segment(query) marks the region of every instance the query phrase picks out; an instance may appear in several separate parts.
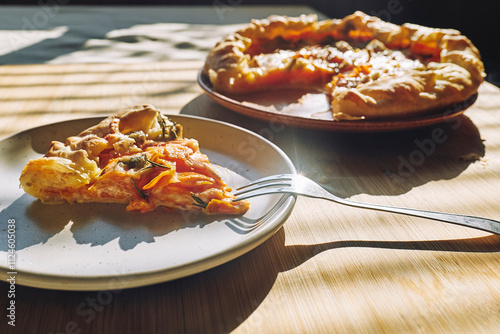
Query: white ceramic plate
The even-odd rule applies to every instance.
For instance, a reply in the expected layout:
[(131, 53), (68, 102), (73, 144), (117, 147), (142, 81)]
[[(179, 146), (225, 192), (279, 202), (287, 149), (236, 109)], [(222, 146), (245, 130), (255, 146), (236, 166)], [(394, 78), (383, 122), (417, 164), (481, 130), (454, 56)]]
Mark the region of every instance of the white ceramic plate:
[[(0, 278), (5, 281), (14, 270), (17, 284), (50, 289), (71, 290), (97, 290), (120, 289), (158, 283), (194, 274), (209, 269), (233, 259), (256, 247), (275, 233), (288, 217), (295, 203), (295, 197), (290, 195), (271, 195), (252, 199), (250, 209), (243, 217), (214, 216), (181, 212), (172, 213), (162, 209), (143, 214), (125, 211), (125, 206), (118, 204), (78, 204), (44, 205), (19, 189), (19, 176), (28, 159), (39, 157), (45, 153), (51, 140), (63, 140), (98, 122), (103, 118), (91, 118), (58, 123), (31, 129), (0, 141), (0, 169), (2, 177), (2, 188), (0, 196), (0, 221), (2, 225), (0, 232)], [(220, 166), (219, 171), (231, 186), (235, 187), (245, 184), (248, 180), (276, 173), (294, 173), (295, 169), (291, 161), (277, 146), (250, 131), (224, 123), (191, 116), (171, 115), (172, 119), (183, 125), (185, 136), (198, 139), (201, 151), (207, 154), (212, 163)], [(9, 248), (8, 237), (11, 233), (15, 235), (15, 264), (10, 269), (7, 257)], [(15, 221), (15, 231), (7, 229), (8, 222)], [(259, 221), (259, 228), (250, 228)]]

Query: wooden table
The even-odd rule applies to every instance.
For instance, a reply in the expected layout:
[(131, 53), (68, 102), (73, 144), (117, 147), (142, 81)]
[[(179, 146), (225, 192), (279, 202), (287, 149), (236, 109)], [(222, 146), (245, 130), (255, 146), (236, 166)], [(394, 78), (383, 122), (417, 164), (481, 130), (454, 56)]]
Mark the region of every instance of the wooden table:
[[(497, 333), (500, 329), (500, 236), (458, 226), (422, 219), (347, 207), (321, 200), (298, 197), (294, 210), (280, 230), (262, 245), (233, 261), (196, 275), (156, 285), (115, 291), (67, 292), (16, 286), (16, 328), (8, 327), (5, 315), (0, 320), (0, 332), (6, 333), (319, 333)], [(105, 115), (137, 103), (150, 103), (171, 114), (197, 115), (240, 125), (268, 138), (284, 150), (300, 172), (321, 183), (340, 196), (361, 201), (482, 216), (500, 220), (500, 89), (488, 82), (481, 85), (476, 103), (463, 115), (449, 123), (410, 131), (386, 133), (344, 133), (308, 130), (259, 121), (240, 115), (220, 106), (203, 94), (195, 80), (203, 60), (167, 60), (162, 62), (131, 64), (61, 64), (5, 65), (0, 68), (0, 137), (4, 138), (14, 133), (42, 124), (95, 115)], [(6, 310), (8, 283), (1, 282), (0, 309)], [(440, 142), (433, 141), (433, 131), (438, 128), (444, 133)]]

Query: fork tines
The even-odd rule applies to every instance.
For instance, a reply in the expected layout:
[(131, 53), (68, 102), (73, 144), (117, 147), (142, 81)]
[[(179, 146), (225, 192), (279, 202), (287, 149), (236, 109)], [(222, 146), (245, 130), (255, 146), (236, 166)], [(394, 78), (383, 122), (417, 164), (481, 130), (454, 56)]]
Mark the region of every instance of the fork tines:
[[(287, 187), (291, 186), (292, 176), (285, 174), (275, 175), (258, 179), (236, 189), (237, 190), (234, 195), (240, 198), (238, 198), (233, 201), (238, 201), (244, 199), (269, 193), (271, 193), (268, 188)], [(283, 189), (277, 188), (275, 192), (281, 192)], [(263, 189), (268, 189), (261, 192), (256, 192)], [(239, 196), (246, 194), (244, 197), (239, 197)]]

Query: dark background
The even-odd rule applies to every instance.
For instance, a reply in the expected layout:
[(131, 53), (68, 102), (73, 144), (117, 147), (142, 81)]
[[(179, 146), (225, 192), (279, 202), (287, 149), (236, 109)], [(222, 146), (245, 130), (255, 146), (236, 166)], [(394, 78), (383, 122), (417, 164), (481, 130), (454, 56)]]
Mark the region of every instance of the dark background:
[(471, 39), (481, 53), (486, 69), (487, 76), (486, 80), (500, 87), (500, 44), (496, 35), (500, 32), (500, 17), (497, 12), (499, 5), (492, 0), (370, 0), (344, 0), (340, 1), (318, 0), (201, 0), (147, 0), (141, 1), (133, 0), (1, 0), (2, 5), (38, 5), (53, 2), (63, 3), (67, 6), (80, 5), (130, 6), (139, 5), (161, 6), (176, 5), (206, 5), (211, 6), (228, 4), (233, 6), (242, 5), (307, 5), (330, 17), (341, 18), (352, 13), (358, 9), (368, 14), (377, 16), (384, 20), (399, 24), (409, 22), (439, 28), (455, 28)]

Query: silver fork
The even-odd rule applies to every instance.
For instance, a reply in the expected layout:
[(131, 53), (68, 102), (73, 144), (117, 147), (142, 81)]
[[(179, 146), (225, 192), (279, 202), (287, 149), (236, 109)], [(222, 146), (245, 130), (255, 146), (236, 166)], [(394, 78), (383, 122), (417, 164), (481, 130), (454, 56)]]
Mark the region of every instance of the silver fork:
[(297, 174), (279, 174), (259, 179), (237, 189), (234, 194), (237, 198), (233, 201), (238, 201), (257, 196), (280, 193), (290, 193), (329, 200), (342, 204), (355, 207), (383, 211), (413, 216), (431, 219), (478, 229), (500, 235), (500, 222), (495, 220), (478, 217), (413, 209), (388, 206), (357, 202), (341, 198), (332, 194), (313, 181), (304, 176)]

